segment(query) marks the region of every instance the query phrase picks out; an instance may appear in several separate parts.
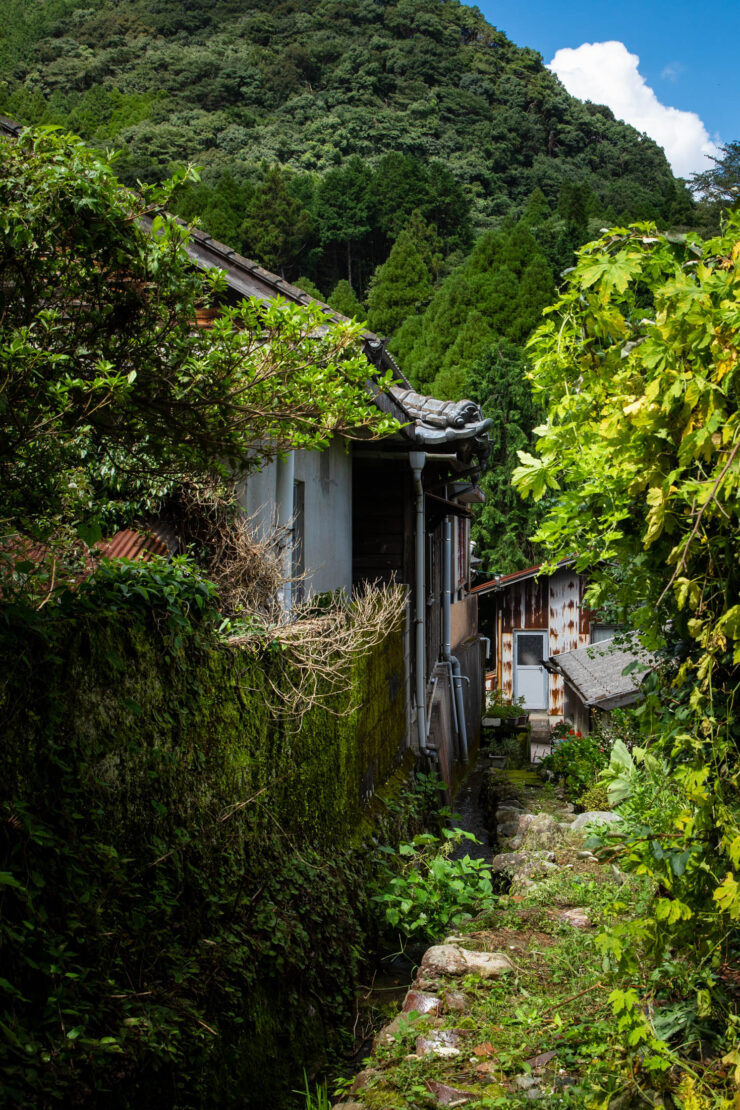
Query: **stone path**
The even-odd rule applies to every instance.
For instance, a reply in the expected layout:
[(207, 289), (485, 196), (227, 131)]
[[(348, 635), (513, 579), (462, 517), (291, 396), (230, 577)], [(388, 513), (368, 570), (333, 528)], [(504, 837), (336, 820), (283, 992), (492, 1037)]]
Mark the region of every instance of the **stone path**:
[[(517, 1050), (503, 1052), (491, 1025), (494, 1002), (501, 1007), (501, 992), (511, 991), (513, 1009), (532, 993), (522, 985), (528, 976), (542, 980), (542, 955), (559, 943), (570, 943), (568, 935), (591, 930), (593, 923), (590, 908), (568, 901), (575, 883), (615, 882), (614, 876), (584, 846), (584, 829), (594, 821), (618, 821), (616, 814), (575, 814), (569, 805), (531, 771), (508, 772), (488, 771), (484, 802), (498, 850), (490, 864), (507, 893), (497, 901), (483, 923), (471, 921), (461, 935), (450, 935), (426, 951), (398, 1015), (378, 1033), (368, 1066), (356, 1078), (351, 1092), (334, 1110), (404, 1110), (411, 1107), (443, 1106), (490, 1107), (492, 1097), (502, 1106), (526, 1106), (541, 1099), (544, 1105), (561, 1104), (580, 1079), (558, 1060), (558, 1049), (535, 1051), (525, 1058)], [(567, 1013), (570, 983), (557, 983)], [(525, 1043), (533, 1039), (523, 1020), (522, 1037)], [(515, 1030), (514, 1045), (521, 1040)]]

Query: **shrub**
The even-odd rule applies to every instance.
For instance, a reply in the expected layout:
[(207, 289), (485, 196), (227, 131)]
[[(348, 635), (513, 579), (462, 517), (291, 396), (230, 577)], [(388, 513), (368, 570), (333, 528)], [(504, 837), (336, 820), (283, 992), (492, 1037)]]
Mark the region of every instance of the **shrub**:
[(397, 851), (387, 847), (382, 849), (392, 862), (386, 871), (384, 884), (372, 898), (382, 909), (385, 922), (405, 937), (419, 940), (438, 939), (450, 925), (456, 926), (464, 919), (480, 911), (493, 896), (490, 870), (483, 861), (465, 856), (461, 859), (450, 859), (453, 848), (465, 839), (477, 842), (473, 834), (457, 829), (443, 829), (441, 839), (427, 833), (416, 836), (412, 842), (401, 843)]
[(608, 763), (609, 755), (597, 736), (584, 736), (575, 730), (570, 729), (563, 740), (557, 743), (552, 753), (543, 759), (540, 766), (564, 781), (567, 797), (576, 802), (594, 784), (599, 772)]

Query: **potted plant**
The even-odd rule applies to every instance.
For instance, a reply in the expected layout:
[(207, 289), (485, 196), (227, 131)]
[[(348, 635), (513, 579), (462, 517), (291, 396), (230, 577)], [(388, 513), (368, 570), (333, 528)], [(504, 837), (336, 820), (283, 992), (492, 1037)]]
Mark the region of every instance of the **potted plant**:
[(523, 712), (524, 698), (509, 699), (504, 696), (501, 690), (497, 689), (486, 693), (486, 724), (496, 726), (505, 725), (515, 727), (520, 727), (526, 725), (528, 720), (528, 713)]

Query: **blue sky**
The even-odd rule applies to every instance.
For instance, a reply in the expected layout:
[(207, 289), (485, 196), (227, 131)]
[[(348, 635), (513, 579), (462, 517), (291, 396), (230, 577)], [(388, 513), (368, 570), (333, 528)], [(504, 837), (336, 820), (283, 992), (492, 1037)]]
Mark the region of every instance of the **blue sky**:
[[(577, 52), (560, 56), (555, 68), (565, 85), (578, 96), (607, 101), (612, 95), (616, 102), (610, 105), (621, 118), (635, 112), (633, 122), (663, 144), (675, 170), (685, 174), (706, 165), (704, 151), (712, 145), (740, 138), (740, 68), (735, 61), (740, 40), (740, 0), (706, 0), (702, 3), (661, 0), (622, 0), (618, 3), (603, 4), (585, 0), (478, 0), (478, 6), (489, 22), (505, 32), (516, 44), (536, 48), (548, 63), (565, 47)], [(624, 48), (578, 52), (582, 44), (622, 43)], [(691, 117), (664, 112), (664, 107), (698, 115), (707, 133), (703, 143), (699, 124)], [(639, 55), (639, 65), (628, 56)], [(654, 100), (647, 93), (652, 88)]]

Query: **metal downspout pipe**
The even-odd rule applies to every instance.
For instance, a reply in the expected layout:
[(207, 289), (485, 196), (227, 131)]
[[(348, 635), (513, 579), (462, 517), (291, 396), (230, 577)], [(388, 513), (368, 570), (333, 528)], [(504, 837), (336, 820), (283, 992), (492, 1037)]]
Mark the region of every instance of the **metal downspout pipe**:
[(449, 666), (455, 715), (460, 745), (460, 756), (465, 763), (468, 758), (468, 747), (464, 701), (462, 691), (462, 683), (470, 680), (461, 674), (460, 662), (451, 652), (451, 603), (453, 558), (451, 517), (447, 516), (444, 523), (444, 578), (443, 601), (443, 660)]
[(443, 539), (443, 582), (442, 605), (442, 655), (443, 661), (448, 670), (454, 724), (458, 750), (457, 755), (461, 756), (460, 728), (451, 651), (451, 600), (452, 584), (451, 561), (451, 523), (450, 518), (446, 517), (444, 522)]
[(426, 459), (424, 451), (410, 451), (409, 460), (412, 469), (416, 496), (415, 563), (416, 574), (415, 591), (415, 635), (416, 697), (417, 727), (419, 748), (422, 753), (427, 753), (426, 689), (425, 639), (425, 502), (421, 476)]

